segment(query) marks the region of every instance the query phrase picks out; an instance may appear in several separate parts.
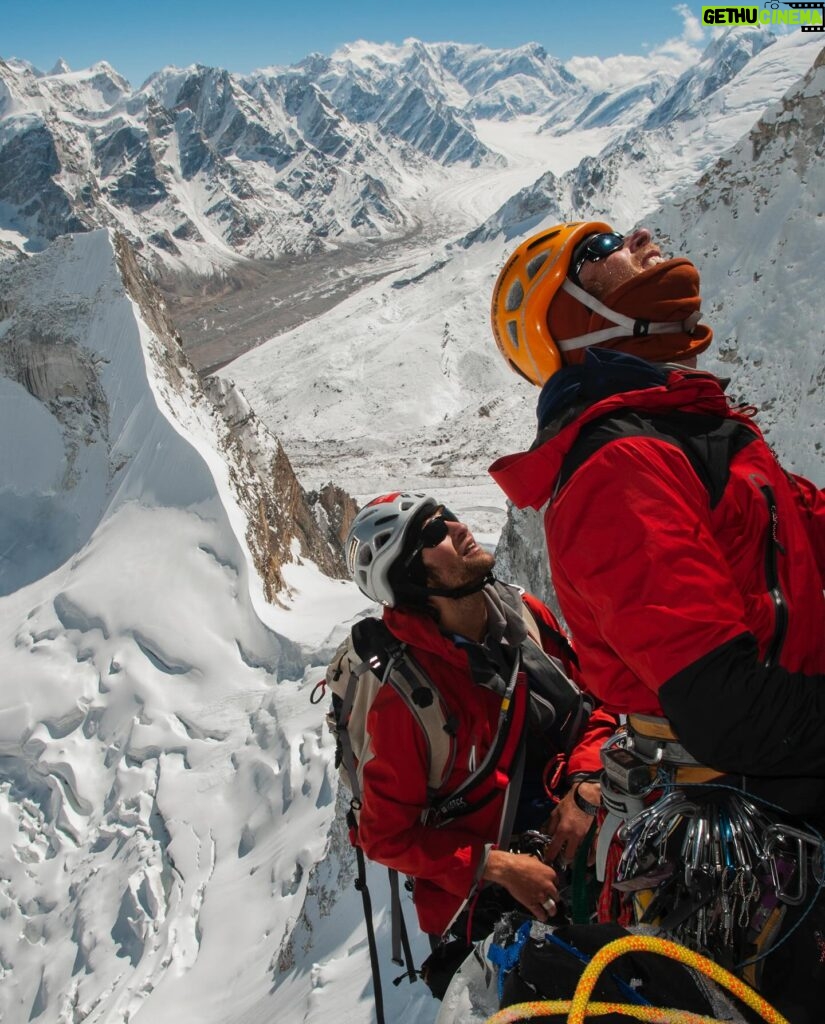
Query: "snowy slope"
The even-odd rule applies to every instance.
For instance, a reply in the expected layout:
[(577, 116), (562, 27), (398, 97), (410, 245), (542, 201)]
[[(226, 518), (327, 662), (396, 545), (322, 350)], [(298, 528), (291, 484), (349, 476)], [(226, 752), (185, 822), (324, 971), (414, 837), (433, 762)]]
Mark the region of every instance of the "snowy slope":
[[(346, 621), (366, 604), (352, 585), (324, 578), (305, 557), (283, 568), (289, 587), (278, 606), (266, 605), (245, 539), (246, 512), (237, 493), (243, 465), (226, 452), (226, 431), (153, 325), (158, 311), (139, 303), (127, 260), (108, 231), (63, 238), (42, 254), (3, 272), (3, 404), (2, 494), (4, 527), (15, 509), (56, 542), (48, 557), (39, 555), (25, 524), (3, 538), (4, 596), (0, 597), (0, 650), (5, 673), (0, 705), (0, 829), (4, 852), (0, 877), (0, 1016), (4, 1021), (91, 1022), (321, 1020), (323, 986), (335, 988), (335, 959), (351, 946), (359, 973), (340, 982), (359, 1024), (369, 1018), (362, 933), (347, 883), (352, 869), (341, 834), (333, 832), (336, 781), (321, 708), (309, 705), (308, 694)], [(310, 979), (309, 928), (319, 928), (332, 965)], [(332, 905), (342, 897), (345, 911), (328, 927)]]

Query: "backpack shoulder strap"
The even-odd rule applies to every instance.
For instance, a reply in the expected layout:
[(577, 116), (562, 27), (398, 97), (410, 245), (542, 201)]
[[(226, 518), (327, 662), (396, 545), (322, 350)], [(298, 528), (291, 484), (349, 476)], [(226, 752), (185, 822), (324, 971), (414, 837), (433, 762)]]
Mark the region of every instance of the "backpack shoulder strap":
[(556, 738), (560, 745), (560, 752), (567, 756), (573, 748), (592, 709), (592, 702), (569, 675), (560, 659), (546, 652), (542, 641), (549, 634), (554, 646), (562, 649), (575, 664), (579, 663), (567, 639), (561, 631), (553, 629), (540, 617), (532, 612), (523, 597), (522, 602), (522, 613), (528, 635), (521, 649), (521, 659), (526, 670), (532, 699), (548, 701), (553, 708), (554, 724), (558, 733)]
[(597, 418), (584, 426), (563, 461), (555, 490), (556, 495), (583, 464), (605, 445), (620, 438), (644, 436), (658, 439), (674, 445), (682, 451), (708, 493), (711, 509), (718, 504), (728, 483), (731, 461), (737, 453), (757, 438), (757, 434), (740, 421), (733, 418), (678, 411), (656, 414), (643, 413), (628, 409)]
[(436, 685), (420, 665), (406, 644), (400, 642), (380, 619), (361, 619), (352, 629), (353, 649), (363, 662), (352, 670), (357, 674), (368, 669), (381, 679), (382, 684), (389, 684), (402, 699), (421, 728), (427, 747), (428, 771), (428, 787), (431, 792), (437, 791), (449, 775), (455, 755), (455, 745), (452, 740), (445, 703)]

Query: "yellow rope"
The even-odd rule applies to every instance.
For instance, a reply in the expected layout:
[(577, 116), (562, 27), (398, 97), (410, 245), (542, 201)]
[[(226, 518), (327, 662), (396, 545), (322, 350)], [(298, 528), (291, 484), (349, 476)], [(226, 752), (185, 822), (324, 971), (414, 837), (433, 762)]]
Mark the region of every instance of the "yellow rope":
[(582, 1024), (587, 1015), (601, 1015), (612, 1012), (659, 1024), (708, 1024), (714, 1019), (681, 1010), (615, 1003), (590, 1003), (590, 997), (601, 973), (611, 961), (630, 951), (657, 953), (678, 961), (710, 978), (754, 1010), (769, 1024), (789, 1024), (788, 1020), (745, 983), (709, 959), (673, 941), (650, 936), (631, 935), (609, 942), (592, 959), (582, 974), (572, 1000), (533, 1001), (508, 1007), (491, 1016), (485, 1024), (510, 1024), (544, 1015), (568, 1013), (568, 1024)]
[[(686, 1011), (631, 1004), (604, 1002), (592, 1002), (587, 1006), (587, 1016), (601, 1016), (611, 1013), (620, 1014), (653, 1024), (718, 1024), (716, 1019)], [(551, 1000), (539, 1002), (527, 1002), (513, 1005), (499, 1011), (488, 1019), (486, 1024), (512, 1024), (540, 1016), (569, 1014), (572, 1006), (572, 1000)]]

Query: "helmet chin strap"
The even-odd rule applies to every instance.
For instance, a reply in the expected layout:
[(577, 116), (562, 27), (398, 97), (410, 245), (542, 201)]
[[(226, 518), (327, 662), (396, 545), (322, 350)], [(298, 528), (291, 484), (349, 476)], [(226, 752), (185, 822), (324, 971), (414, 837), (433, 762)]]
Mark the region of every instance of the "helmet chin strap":
[[(454, 600), (458, 600), (481, 591), (488, 585), (495, 583), (495, 577), (492, 570), (480, 580), (456, 588), (436, 587), (430, 587), (409, 583), (399, 585), (395, 587), (396, 600), (398, 604), (428, 605), (429, 597), (441, 597)], [(438, 618), (436, 609), (434, 605), (429, 605), (429, 609), (434, 617)]]
[(459, 599), (480, 592), (486, 586), (495, 582), (495, 578), (492, 572), (488, 572), (481, 580), (455, 588), (433, 587), (426, 587), (420, 588), (425, 592), (428, 597), (442, 597), (452, 599)]
[(701, 312), (697, 310), (683, 321), (673, 322), (654, 322), (641, 318), (631, 318), (609, 308), (572, 281), (567, 277), (561, 287), (581, 304), (617, 326), (555, 342), (561, 351), (570, 351), (597, 345), (614, 338), (643, 337), (649, 334), (671, 334), (682, 333), (692, 335), (701, 317)]

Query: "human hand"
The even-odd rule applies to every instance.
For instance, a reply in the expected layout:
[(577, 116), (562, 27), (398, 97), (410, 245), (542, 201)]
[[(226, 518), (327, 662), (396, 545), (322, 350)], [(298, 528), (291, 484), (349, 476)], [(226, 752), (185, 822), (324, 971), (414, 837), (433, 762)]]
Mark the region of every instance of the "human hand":
[[(545, 847), (543, 857), (548, 862), (552, 862), (561, 856), (567, 866), (572, 863), (582, 842), (589, 832), (594, 819), (575, 804), (572, 788), (553, 810), (546, 828), (547, 834), (552, 837), (551, 842)], [(600, 784), (594, 781), (577, 783), (581, 798), (588, 803), (599, 805), (601, 799)], [(591, 857), (596, 854), (591, 850)]]
[(489, 853), (483, 876), (485, 880), (501, 885), (538, 920), (544, 922), (556, 913), (556, 903), (558, 899), (557, 874), (555, 870), (532, 855), (514, 853), (498, 850), (493, 850)]

